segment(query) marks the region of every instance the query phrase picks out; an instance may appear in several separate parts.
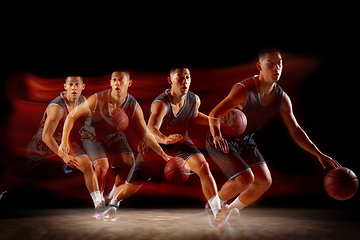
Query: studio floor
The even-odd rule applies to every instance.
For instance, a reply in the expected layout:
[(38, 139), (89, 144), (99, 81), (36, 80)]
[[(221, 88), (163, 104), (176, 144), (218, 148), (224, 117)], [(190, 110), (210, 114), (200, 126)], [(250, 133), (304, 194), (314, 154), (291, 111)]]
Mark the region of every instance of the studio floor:
[(106, 222), (92, 218), (93, 210), (84, 208), (72, 209), (1, 209), (0, 222), (0, 239), (5, 240), (14, 239), (48, 239), (54, 240), (61, 239), (80, 239), (84, 240), (89, 239), (173, 239), (207, 239), (288, 239), (334, 239), (338, 240), (343, 239), (351, 240), (360, 239), (360, 222), (357, 216), (357, 211), (336, 209), (294, 208), (284, 208), (250, 207), (241, 211), (240, 218), (233, 221), (231, 228), (215, 229), (210, 226), (205, 212), (201, 208), (185, 209), (141, 209), (125, 208), (118, 211), (118, 220), (114, 222)]

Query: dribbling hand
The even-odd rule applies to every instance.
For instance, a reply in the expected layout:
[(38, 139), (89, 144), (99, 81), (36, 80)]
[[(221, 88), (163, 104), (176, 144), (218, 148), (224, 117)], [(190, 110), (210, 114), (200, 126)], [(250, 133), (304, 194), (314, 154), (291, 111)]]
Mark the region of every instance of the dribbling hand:
[(319, 156), (318, 159), (322, 165), (325, 170), (326, 166), (326, 163), (328, 163), (334, 168), (338, 168), (342, 166), (336, 161), (337, 160), (331, 158), (331, 157), (328, 156), (323, 154), (324, 155)]
[(215, 136), (217, 137), (214, 137), (213, 143), (214, 143), (216, 149), (219, 148), (225, 153), (228, 153), (229, 151), (228, 143), (227, 143), (226, 139), (223, 138), (219, 136)]

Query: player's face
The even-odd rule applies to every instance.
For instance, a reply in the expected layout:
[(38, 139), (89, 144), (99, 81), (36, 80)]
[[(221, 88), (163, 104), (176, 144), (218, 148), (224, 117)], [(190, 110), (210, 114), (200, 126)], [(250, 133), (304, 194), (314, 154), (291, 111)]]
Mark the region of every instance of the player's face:
[(257, 64), (258, 68), (260, 71), (261, 76), (267, 81), (272, 82), (276, 82), (280, 79), (283, 67), (282, 60), (280, 53), (269, 53), (265, 55), (264, 59)]
[(175, 71), (172, 76), (171, 75), (168, 79), (170, 85), (171, 83), (173, 90), (180, 95), (185, 95), (189, 90), (191, 82), (191, 78), (189, 69), (185, 68), (183, 69), (175, 69)]
[(112, 91), (118, 94), (124, 93), (122, 94), (127, 94), (128, 88), (129, 87), (131, 86), (132, 82), (129, 78), (125, 72), (114, 72), (111, 77), (110, 84), (112, 88)]
[(69, 77), (66, 80), (65, 84), (64, 82), (64, 88), (67, 92), (66, 94), (68, 101), (72, 101), (73, 102), (78, 100), (81, 95), (83, 90), (85, 89), (85, 85), (80, 77)]

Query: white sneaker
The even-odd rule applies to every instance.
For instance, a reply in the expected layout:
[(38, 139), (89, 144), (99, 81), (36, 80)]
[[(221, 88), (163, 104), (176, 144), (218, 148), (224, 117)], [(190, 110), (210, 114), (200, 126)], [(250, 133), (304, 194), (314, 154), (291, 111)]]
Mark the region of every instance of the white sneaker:
[(217, 227), (222, 221), (221, 217), (222, 217), (220, 212), (217, 213), (215, 217), (211, 209), (211, 208), (207, 202), (205, 205), (205, 210), (207, 214), (209, 219), (209, 223), (213, 228), (217, 228)]
[(110, 206), (103, 214), (103, 220), (106, 221), (116, 221), (117, 219), (116, 215), (117, 209), (117, 207), (110, 204)]
[(106, 206), (104, 200), (102, 203), (98, 205), (95, 209), (95, 214), (92, 216), (97, 219), (102, 219), (103, 217), (103, 213), (106, 209)]

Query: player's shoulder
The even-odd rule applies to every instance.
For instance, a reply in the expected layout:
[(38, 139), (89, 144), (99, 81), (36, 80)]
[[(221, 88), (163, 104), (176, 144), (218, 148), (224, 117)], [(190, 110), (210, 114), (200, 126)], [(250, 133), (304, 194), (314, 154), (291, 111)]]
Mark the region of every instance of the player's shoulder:
[(196, 94), (190, 91), (187, 93), (188, 95), (194, 102), (195, 103), (197, 104), (198, 103), (201, 101), (199, 96)]
[(171, 103), (170, 98), (167, 93), (168, 89), (167, 90), (156, 97), (153, 101), (151, 105), (151, 111), (152, 113), (156, 112), (160, 112), (164, 111), (167, 112), (169, 107)]
[(64, 91), (62, 92), (48, 104), (51, 105), (56, 104), (60, 105), (64, 105), (66, 102), (64, 95), (65, 95), (66, 91)]
[(63, 107), (66, 106), (66, 101), (64, 96), (63, 95), (67, 92), (65, 91), (63, 92), (62, 92), (48, 104), (46, 111), (48, 112), (51, 111), (63, 111)]
[(107, 97), (109, 93), (111, 90), (112, 89), (108, 89), (100, 92), (95, 93), (94, 95), (98, 98), (100, 98)]
[(170, 98), (168, 94), (169, 89), (167, 89), (159, 95), (153, 100), (152, 105), (156, 104), (157, 105), (161, 103), (162, 103), (161, 105), (167, 106), (171, 104), (171, 102)]
[(252, 77), (250, 77), (243, 80), (235, 84), (236, 85), (242, 86), (246, 88), (250, 88), (255, 86), (256, 84), (256, 78), (259, 76), (255, 75)]

